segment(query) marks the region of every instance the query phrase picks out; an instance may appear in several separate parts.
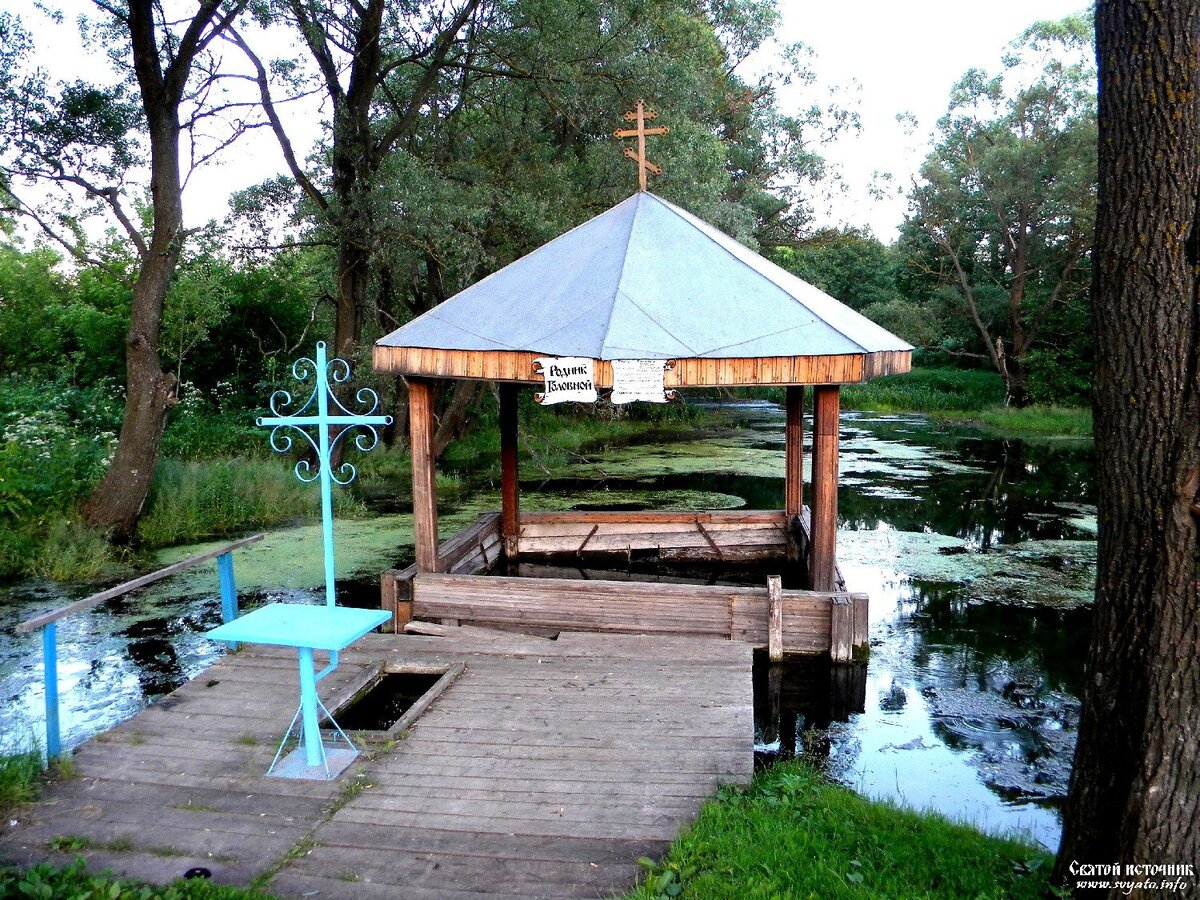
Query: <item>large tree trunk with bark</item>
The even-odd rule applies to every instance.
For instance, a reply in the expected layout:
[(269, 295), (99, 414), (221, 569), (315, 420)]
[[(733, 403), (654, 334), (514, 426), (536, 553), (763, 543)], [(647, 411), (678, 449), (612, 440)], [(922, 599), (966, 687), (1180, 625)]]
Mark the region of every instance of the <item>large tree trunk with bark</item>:
[(87, 524), (112, 530), (118, 539), (131, 538), (146, 500), (157, 464), (166, 415), (175, 401), (175, 376), (163, 371), (158, 350), (164, 304), (181, 254), (183, 237), (182, 184), (180, 168), (180, 108), (197, 54), (243, 10), (246, 0), (229, 3), (221, 13), (219, 0), (203, 0), (180, 36), (162, 35), (171, 52), (161, 53), (155, 4), (149, 0), (128, 0), (126, 16), (119, 5), (109, 11), (128, 30), (135, 73), (150, 140), (151, 189), (153, 220), (149, 242), (134, 234), (142, 264), (133, 291), (130, 326), (126, 344), (126, 408), (114, 458), (104, 478), (82, 507)]
[[(1093, 313), (1097, 345), (1094, 401), (1100, 534), (1096, 608), (1078, 745), (1055, 875), (1078, 890), (1080, 864), (1193, 865), (1196, 874), (1185, 878), (1194, 897), (1200, 870), (1200, 554), (1196, 501), (1200, 485), (1200, 77), (1200, 5), (1193, 0), (1099, 0), (1096, 13), (1100, 81), (1099, 204), (1094, 260)], [(1164, 896), (1159, 890), (1145, 889), (1134, 895)]]

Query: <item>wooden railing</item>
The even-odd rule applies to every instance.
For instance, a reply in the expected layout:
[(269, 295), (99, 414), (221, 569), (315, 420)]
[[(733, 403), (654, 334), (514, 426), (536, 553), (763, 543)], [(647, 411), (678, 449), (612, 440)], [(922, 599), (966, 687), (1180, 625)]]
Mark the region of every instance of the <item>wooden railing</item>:
[(42, 630), (43, 647), (46, 720), (46, 745), (47, 761), (52, 760), (61, 753), (57, 660), (57, 622), (66, 617), (89, 609), (100, 603), (164, 579), (212, 559), (216, 559), (222, 606), (223, 621), (227, 622), (237, 618), (237, 595), (232, 558), (233, 551), (262, 540), (264, 534), (255, 534), (199, 555), (187, 559), (123, 583), (62, 607), (21, 622), (13, 630), (19, 634)]

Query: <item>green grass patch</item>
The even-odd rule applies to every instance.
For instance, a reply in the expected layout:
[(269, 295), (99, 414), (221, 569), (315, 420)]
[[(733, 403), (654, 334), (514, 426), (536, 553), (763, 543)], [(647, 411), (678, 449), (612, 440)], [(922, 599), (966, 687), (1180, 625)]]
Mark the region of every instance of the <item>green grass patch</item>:
[(1048, 405), (1037, 405), (1018, 409), (1003, 406), (1004, 390), (1000, 377), (995, 372), (946, 368), (914, 368), (911, 373), (877, 379), (865, 384), (843, 386), (842, 405), (848, 409), (894, 412), (908, 411), (926, 413), (941, 420), (975, 426), (1000, 437), (1089, 437), (1093, 434), (1091, 408)]
[(205, 879), (178, 880), (167, 885), (157, 886), (114, 877), (109, 870), (95, 875), (87, 872), (83, 860), (79, 859), (69, 866), (61, 867), (43, 864), (24, 870), (10, 868), (0, 869), (0, 897), (44, 900), (48, 898), (103, 898), (107, 900), (262, 900), (271, 896), (260, 891), (216, 885)]
[[(315, 517), (319, 511), (319, 495), (317, 485), (300, 483), (291, 466), (274, 459), (235, 458), (202, 462), (160, 461), (148, 503), (148, 510), (138, 525), (138, 537), (145, 548), (164, 547), (222, 536), (254, 528), (268, 527), (303, 517)], [(364, 513), (361, 504), (344, 491), (336, 490), (333, 497), (338, 517), (354, 517)]]
[(892, 412), (907, 411), (930, 412), (944, 411), (969, 412), (1002, 405), (1004, 400), (1004, 386), (998, 374), (990, 371), (949, 368), (915, 368), (907, 374), (879, 378), (864, 384), (845, 385), (841, 393), (844, 408)]
[(42, 760), (40, 752), (33, 750), (0, 757), (0, 814), (5, 813), (16, 805), (36, 799), (43, 779)]
[(1088, 407), (1032, 406), (1021, 409), (995, 407), (983, 410), (975, 416), (953, 417), (958, 421), (966, 421), (998, 435), (1007, 437), (1040, 436), (1091, 437), (1093, 433), (1092, 411)]
[(808, 764), (796, 762), (778, 765), (758, 775), (748, 790), (725, 788), (674, 846), (662, 863), (641, 859), (647, 878), (629, 898), (823, 898), (1036, 898), (1046, 895), (1052, 856), (1021, 841), (988, 836), (937, 815), (911, 812), (888, 803), (872, 801), (831, 782)]

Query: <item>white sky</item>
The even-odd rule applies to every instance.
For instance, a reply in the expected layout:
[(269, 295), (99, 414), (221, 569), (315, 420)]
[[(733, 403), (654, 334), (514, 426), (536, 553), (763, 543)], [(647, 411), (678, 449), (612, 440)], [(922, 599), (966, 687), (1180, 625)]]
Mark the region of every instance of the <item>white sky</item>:
[[(883, 241), (893, 240), (906, 208), (903, 194), (911, 185), (937, 120), (945, 111), (951, 85), (971, 66), (996, 71), (1005, 46), (1030, 24), (1042, 19), (1057, 19), (1086, 8), (1080, 0), (1006, 0), (1002, 3), (973, 0), (779, 0), (782, 17), (779, 39), (785, 43), (801, 41), (813, 49), (817, 86), (796, 93), (785, 87), (779, 97), (785, 111), (807, 105), (822, 95), (812, 92), (837, 84), (847, 88), (843, 98), (856, 101), (862, 128), (823, 148), (824, 155), (843, 173), (843, 193), (819, 205), (817, 225), (849, 225), (869, 228)], [(217, 163), (194, 174), (185, 199), (187, 225), (225, 216), (229, 193), (271, 177), (284, 169), (274, 139), (263, 129)], [(64, 26), (50, 26), (31, 0), (5, 0), (5, 6), (19, 15), (34, 32), (39, 64), (58, 77), (95, 77), (106, 65), (98, 52), (81, 47), (73, 19), (81, 12), (91, 11), (85, 0), (63, 0), (48, 5), (64, 10)], [(870, 195), (875, 172), (890, 172), (901, 195), (880, 199)], [(911, 135), (895, 120), (900, 111), (915, 114), (919, 125)], [(297, 151), (302, 159), (312, 145), (296, 135)]]
[[(1006, 45), (1035, 21), (1060, 19), (1088, 8), (1086, 0), (1005, 0), (1001, 3), (970, 0), (779, 0), (783, 18), (779, 36), (786, 42), (802, 41), (817, 53), (813, 66), (821, 83), (847, 85), (857, 80), (861, 131), (845, 137), (825, 149), (825, 156), (841, 168), (847, 192), (819, 214), (819, 224), (869, 227), (885, 243), (893, 239), (907, 207), (903, 196), (878, 201), (868, 191), (875, 171), (891, 172), (897, 188), (907, 192), (930, 145), (929, 138), (947, 106), (950, 88), (969, 67), (997, 71)], [(894, 118), (900, 111), (915, 114), (919, 126), (910, 138)], [(786, 112), (787, 93), (780, 95)]]

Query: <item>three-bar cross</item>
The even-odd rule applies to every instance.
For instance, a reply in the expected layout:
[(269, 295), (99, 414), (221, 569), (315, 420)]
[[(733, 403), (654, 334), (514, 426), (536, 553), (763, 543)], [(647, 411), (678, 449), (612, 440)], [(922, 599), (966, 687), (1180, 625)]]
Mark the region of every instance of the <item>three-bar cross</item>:
[(637, 150), (628, 147), (624, 148), (624, 155), (638, 163), (639, 181), (640, 190), (645, 191), (647, 187), (647, 170), (658, 176), (662, 171), (660, 167), (646, 159), (645, 150), (645, 136), (650, 135), (664, 135), (668, 133), (668, 128), (664, 126), (645, 128), (645, 120), (653, 120), (658, 116), (655, 112), (644, 107), (643, 101), (639, 98), (634, 111), (624, 113), (624, 120), (637, 123), (636, 128), (614, 130), (614, 136), (618, 138), (637, 137)]

